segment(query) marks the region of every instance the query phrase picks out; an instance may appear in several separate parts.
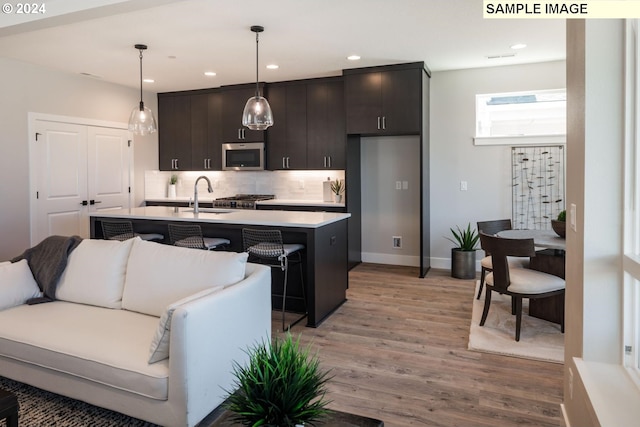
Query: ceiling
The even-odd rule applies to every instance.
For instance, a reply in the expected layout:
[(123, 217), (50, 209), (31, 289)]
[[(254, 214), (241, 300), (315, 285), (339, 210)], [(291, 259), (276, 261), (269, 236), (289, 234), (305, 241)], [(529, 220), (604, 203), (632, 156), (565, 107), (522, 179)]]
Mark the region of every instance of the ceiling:
[[(131, 87), (138, 87), (139, 59), (133, 44), (144, 43), (150, 47), (144, 54), (144, 77), (154, 79), (155, 83), (145, 83), (145, 90), (160, 92), (205, 88), (255, 81), (255, 36), (249, 29), (251, 25), (263, 25), (266, 31), (260, 35), (260, 80), (268, 82), (337, 75), (344, 69), (406, 62), (423, 61), (431, 71), (439, 71), (560, 60), (565, 59), (565, 20), (483, 19), (481, 0), (96, 0), (48, 0), (45, 13), (24, 15), (2, 13), (0, 17), (0, 56)], [(509, 47), (516, 43), (525, 43), (528, 47), (516, 51)], [(361, 55), (360, 61), (350, 61), (345, 58), (353, 54)], [(264, 67), (272, 63), (280, 65), (276, 71)], [(205, 77), (204, 71), (215, 71), (216, 77)]]

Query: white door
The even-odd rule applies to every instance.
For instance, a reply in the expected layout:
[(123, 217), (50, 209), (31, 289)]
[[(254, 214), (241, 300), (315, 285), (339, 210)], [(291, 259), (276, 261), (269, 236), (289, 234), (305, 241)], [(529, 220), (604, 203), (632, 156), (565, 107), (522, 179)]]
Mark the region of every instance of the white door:
[(120, 129), (93, 127), (88, 127), (88, 159), (87, 163), (88, 171), (88, 190), (89, 208), (91, 212), (102, 210), (125, 208), (130, 207), (130, 158), (129, 135), (128, 131)]
[(128, 132), (125, 130), (47, 121), (36, 120), (36, 137), (35, 148), (37, 197), (35, 207), (34, 243), (36, 243), (51, 235), (78, 235), (84, 238), (89, 238), (89, 220), (88, 213), (96, 210), (129, 207), (130, 169)]

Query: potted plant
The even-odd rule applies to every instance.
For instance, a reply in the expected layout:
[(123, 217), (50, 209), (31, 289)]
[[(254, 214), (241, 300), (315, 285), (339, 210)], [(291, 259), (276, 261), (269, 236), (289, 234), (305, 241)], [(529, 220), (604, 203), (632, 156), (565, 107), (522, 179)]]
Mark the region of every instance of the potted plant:
[(329, 379), (328, 372), (320, 372), (318, 356), (310, 354), (310, 346), (300, 348), (299, 337), (295, 342), (289, 332), (284, 339), (274, 338), (272, 343), (261, 342), (248, 350), (249, 360), (248, 365), (244, 366), (234, 363), (233, 372), (236, 379), (234, 385), (238, 390), (229, 393), (224, 405), (226, 409), (234, 413), (233, 420), (243, 425), (258, 426), (274, 426), (285, 427), (306, 424), (312, 425), (323, 418), (329, 410), (324, 407), (330, 402), (324, 399), (326, 391), (325, 386)]
[(331, 189), (335, 196), (335, 202), (337, 203), (341, 203), (342, 201), (343, 194), (345, 189), (344, 183), (342, 180), (336, 179), (337, 180), (331, 182)]
[(566, 210), (563, 210), (558, 214), (557, 219), (553, 220), (552, 218), (551, 223), (552, 228), (560, 237), (565, 238), (566, 234)]
[(169, 181), (168, 190), (168, 197), (171, 198), (176, 198), (176, 186), (178, 179), (178, 175), (176, 174), (172, 174)]
[(450, 227), (454, 239), (446, 238), (458, 246), (451, 249), (451, 274), (453, 278), (467, 279), (471, 279), (475, 278), (476, 272), (476, 248), (479, 238), (479, 236), (475, 229), (472, 229), (470, 223), (465, 229), (461, 229), (456, 225), (457, 231)]

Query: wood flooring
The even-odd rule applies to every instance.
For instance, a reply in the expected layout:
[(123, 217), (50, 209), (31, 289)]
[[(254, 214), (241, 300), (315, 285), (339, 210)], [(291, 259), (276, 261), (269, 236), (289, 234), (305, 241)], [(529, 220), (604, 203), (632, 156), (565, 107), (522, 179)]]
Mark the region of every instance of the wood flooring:
[[(383, 420), (386, 427), (425, 426), (563, 426), (561, 414), (563, 365), (469, 351), (467, 347), (475, 281), (452, 279), (447, 271), (432, 271), (423, 279), (418, 278), (418, 268), (362, 264), (350, 271), (348, 301), (317, 328), (307, 328), (301, 323), (292, 328), (293, 335), (316, 350), (323, 369), (330, 370), (333, 377), (328, 384), (330, 408)], [(278, 313), (273, 314), (273, 336), (279, 335), (282, 327)]]

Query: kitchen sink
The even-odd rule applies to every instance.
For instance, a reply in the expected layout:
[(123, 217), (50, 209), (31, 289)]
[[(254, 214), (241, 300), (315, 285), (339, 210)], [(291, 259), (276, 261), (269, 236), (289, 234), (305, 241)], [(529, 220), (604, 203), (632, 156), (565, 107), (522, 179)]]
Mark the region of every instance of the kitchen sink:
[[(231, 210), (227, 210), (215, 208), (199, 208), (199, 213), (220, 214), (231, 213), (232, 211)], [(184, 210), (182, 211), (184, 212), (194, 212), (194, 208), (189, 208)]]

